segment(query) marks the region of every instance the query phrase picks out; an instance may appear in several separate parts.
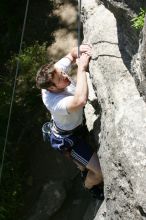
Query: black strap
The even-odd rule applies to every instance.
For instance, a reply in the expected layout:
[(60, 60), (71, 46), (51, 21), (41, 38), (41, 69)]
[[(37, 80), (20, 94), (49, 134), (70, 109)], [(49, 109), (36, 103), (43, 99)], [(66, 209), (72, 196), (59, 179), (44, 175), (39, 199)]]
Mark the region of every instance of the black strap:
[(75, 128), (76, 129), (68, 130), (63, 130), (57, 127), (54, 121), (53, 122), (52, 132), (54, 129), (54, 132), (58, 133), (56, 134), (65, 135), (70, 135), (78, 132), (83, 126), (82, 124)]

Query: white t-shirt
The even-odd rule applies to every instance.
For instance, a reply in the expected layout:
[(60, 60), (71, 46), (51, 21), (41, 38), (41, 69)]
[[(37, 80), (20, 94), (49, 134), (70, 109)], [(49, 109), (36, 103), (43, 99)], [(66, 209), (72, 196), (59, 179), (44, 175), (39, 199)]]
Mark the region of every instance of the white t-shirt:
[[(63, 130), (71, 130), (75, 128), (81, 124), (83, 119), (83, 108), (81, 108), (78, 110), (74, 112), (70, 113), (67, 111), (66, 102), (70, 97), (71, 96), (73, 96), (75, 92), (75, 83), (71, 78), (71, 83), (64, 91), (57, 93), (50, 92), (45, 89), (42, 89), (42, 99), (44, 104), (51, 113), (52, 117), (53, 121), (54, 120), (57, 127)], [(55, 66), (59, 68), (66, 73), (70, 70), (71, 65), (71, 61), (66, 57), (64, 57), (55, 64)]]

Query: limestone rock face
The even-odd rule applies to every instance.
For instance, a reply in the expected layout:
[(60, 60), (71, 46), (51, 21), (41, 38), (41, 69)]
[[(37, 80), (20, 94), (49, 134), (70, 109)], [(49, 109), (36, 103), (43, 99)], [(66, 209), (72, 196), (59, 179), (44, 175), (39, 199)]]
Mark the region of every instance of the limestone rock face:
[[(82, 2), (84, 41), (93, 44), (92, 57), (89, 67), (91, 79), (96, 96), (91, 104), (97, 114), (93, 114), (95, 119), (91, 122), (91, 115), (89, 119), (87, 114), (91, 111), (86, 109), (87, 125), (96, 132), (95, 138), (99, 146), (99, 156), (104, 177), (105, 189), (105, 205), (101, 207), (100, 214), (103, 217), (98, 218), (98, 213), (95, 219), (105, 219), (140, 220), (146, 218), (146, 132), (146, 104), (141, 96), (135, 83), (134, 75), (131, 71), (133, 57), (138, 51), (138, 34), (128, 30), (122, 31), (125, 21), (128, 28), (129, 20), (134, 10), (141, 3), (135, 4), (139, 1), (130, 1), (102, 1), (110, 5), (109, 9), (96, 1), (90, 1), (86, 0)], [(119, 20), (122, 24), (122, 28), (119, 32)], [(123, 10), (128, 10), (124, 17)], [(127, 7), (132, 7), (131, 12)], [(97, 121), (99, 133), (97, 133)], [(120, 17), (117, 19), (115, 13)], [(118, 5), (119, 7), (119, 16), (118, 14)]]

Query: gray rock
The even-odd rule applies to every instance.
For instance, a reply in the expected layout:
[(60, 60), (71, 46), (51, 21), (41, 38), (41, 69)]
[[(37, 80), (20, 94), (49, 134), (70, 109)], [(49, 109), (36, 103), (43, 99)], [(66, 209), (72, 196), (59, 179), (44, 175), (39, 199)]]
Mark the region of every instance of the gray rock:
[[(137, 44), (135, 47), (133, 42), (137, 42), (137, 35), (133, 34), (133, 39), (129, 36), (133, 33), (131, 28), (128, 33), (128, 28), (124, 33), (119, 32), (119, 24), (116, 19), (115, 14), (107, 9), (102, 5), (95, 5), (95, 1), (90, 2), (86, 0), (83, 3), (83, 16), (84, 42), (90, 42), (93, 46), (93, 55), (90, 64), (90, 73), (97, 100), (97, 104), (101, 110), (100, 113), (100, 133), (95, 135), (96, 141), (100, 143), (100, 147), (99, 152), (101, 165), (104, 177), (106, 210), (103, 211), (107, 213), (103, 218), (107, 219), (138, 220), (145, 219), (146, 215), (146, 186), (146, 176), (145, 174), (146, 162), (146, 104), (138, 92), (133, 75), (130, 71), (131, 62), (135, 53), (138, 49)], [(108, 1), (111, 7), (116, 5), (117, 12), (118, 14), (118, 4), (121, 12), (121, 8), (125, 9), (125, 4), (122, 4), (123, 1), (116, 4), (116, 1)], [(127, 18), (128, 23), (131, 16), (126, 17), (130, 12), (127, 8), (128, 12), (123, 19), (123, 24)], [(119, 20), (122, 22), (123, 13), (119, 15)], [(124, 52), (120, 49), (125, 46)], [(123, 45), (122, 44), (122, 39), (124, 36)], [(126, 61), (128, 58), (128, 66)], [(94, 129), (94, 125), (90, 126)], [(126, 39), (126, 46), (124, 43)]]
[(104, 220), (106, 217), (106, 210), (105, 212), (106, 208), (106, 204), (105, 201), (104, 201), (101, 206), (100, 209), (97, 214), (95, 218), (93, 219), (96, 220)]
[(50, 219), (51, 216), (60, 208), (64, 201), (66, 197), (66, 192), (64, 187), (62, 183), (56, 182), (51, 181), (51, 182), (45, 185), (44, 186), (37, 203), (35, 208), (34, 210), (34, 214), (28, 219), (31, 220), (46, 220)]

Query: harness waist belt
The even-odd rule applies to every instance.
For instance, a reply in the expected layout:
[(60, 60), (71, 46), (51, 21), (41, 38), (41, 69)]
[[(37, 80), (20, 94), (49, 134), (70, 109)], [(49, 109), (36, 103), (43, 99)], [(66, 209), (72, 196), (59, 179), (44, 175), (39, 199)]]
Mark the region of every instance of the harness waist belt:
[(63, 130), (57, 127), (54, 121), (53, 122), (53, 130), (58, 134), (63, 135), (67, 135), (72, 134), (80, 130), (83, 126), (82, 124), (75, 128), (76, 129), (68, 130)]

